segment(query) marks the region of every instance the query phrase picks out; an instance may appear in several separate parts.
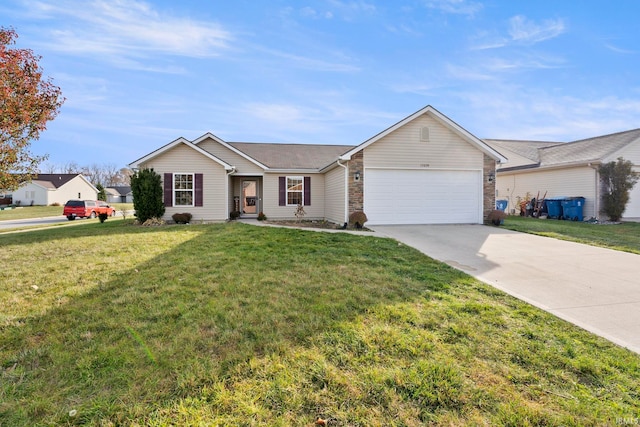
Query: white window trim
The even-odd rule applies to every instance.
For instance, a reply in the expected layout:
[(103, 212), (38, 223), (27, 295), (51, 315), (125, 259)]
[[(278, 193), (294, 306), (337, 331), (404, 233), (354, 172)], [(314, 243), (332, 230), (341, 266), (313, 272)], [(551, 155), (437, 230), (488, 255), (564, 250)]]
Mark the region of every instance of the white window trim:
[[(195, 173), (173, 173), (172, 186), (172, 196), (173, 202), (172, 207), (195, 207)], [(176, 189), (176, 177), (181, 175), (190, 175), (192, 178), (192, 189)], [(192, 195), (191, 199), (192, 203), (189, 205), (181, 205), (183, 204), (178, 205), (176, 199), (176, 191), (191, 191)]]
[(289, 191), (289, 187), (288, 183), (289, 179), (294, 179), (299, 180), (301, 181), (301, 185), (302, 187), (300, 191), (301, 195), (301, 205), (304, 205), (304, 195), (305, 191), (304, 184), (304, 177), (302, 176), (286, 176), (285, 181), (285, 200), (286, 206), (298, 206), (298, 204), (290, 204), (289, 201), (289, 196), (288, 198), (289, 193), (296, 193), (299, 191)]

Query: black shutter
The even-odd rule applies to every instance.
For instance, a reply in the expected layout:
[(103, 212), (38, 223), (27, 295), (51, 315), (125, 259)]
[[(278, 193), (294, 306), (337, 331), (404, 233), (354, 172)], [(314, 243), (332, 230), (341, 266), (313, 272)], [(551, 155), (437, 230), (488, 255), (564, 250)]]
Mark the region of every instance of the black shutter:
[(201, 173), (196, 173), (195, 176), (195, 206), (198, 207), (202, 207), (203, 205), (203, 174)]
[(279, 206), (286, 206), (286, 178), (285, 176), (281, 176), (280, 178), (279, 176)]
[(311, 204), (311, 183), (310, 185), (311, 178), (309, 177), (304, 177), (304, 205), (306, 206), (310, 206)]
[(167, 207), (172, 207), (173, 184), (172, 179), (174, 174), (170, 173), (165, 173), (164, 176), (164, 206)]

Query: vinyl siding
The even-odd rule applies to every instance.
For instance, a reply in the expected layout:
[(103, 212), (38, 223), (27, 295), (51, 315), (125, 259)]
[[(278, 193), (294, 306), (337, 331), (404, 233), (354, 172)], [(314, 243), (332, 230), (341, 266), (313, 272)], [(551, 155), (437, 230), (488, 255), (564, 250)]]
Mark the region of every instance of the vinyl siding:
[(345, 220), (345, 169), (342, 167), (336, 167), (325, 174), (325, 218), (329, 221), (331, 221), (341, 225)]
[[(63, 205), (70, 199), (78, 199), (78, 192), (81, 199), (93, 200), (97, 200), (97, 192), (86, 181), (79, 177), (75, 177), (63, 185), (56, 189), (55, 188), (47, 189), (39, 185), (32, 183), (26, 184), (13, 192), (13, 198), (14, 202), (20, 201), (22, 205), (30, 205), (32, 201), (34, 205), (40, 205), (44, 206), (56, 203)], [(33, 199), (25, 197), (27, 192), (31, 195), (32, 190), (35, 194)]]
[(518, 173), (500, 173), (496, 180), (496, 200), (508, 200), (508, 213), (513, 209), (518, 213), (517, 202), (518, 196), (524, 198), (528, 192), (532, 197), (536, 197), (539, 193), (541, 198), (547, 192), (546, 197), (585, 197), (585, 205), (583, 209), (583, 216), (587, 219), (591, 217), (597, 217), (595, 202), (596, 196), (596, 171), (586, 166), (552, 170), (521, 171)]
[[(483, 153), (428, 114), (424, 114), (364, 149), (364, 168), (384, 168), (388, 167), (410, 169), (483, 169)], [(429, 141), (421, 141), (421, 130), (424, 126), (429, 128)]]
[(304, 219), (325, 219), (325, 208), (324, 204), (325, 198), (325, 176), (322, 174), (300, 174), (292, 173), (288, 174), (282, 173), (265, 173), (263, 180), (263, 213), (270, 219), (296, 219), (295, 214), (296, 206), (279, 206), (279, 176), (309, 176), (311, 179), (311, 206), (304, 206), (305, 214)]
[(236, 174), (240, 174), (244, 175), (248, 174), (255, 175), (263, 175), (264, 170), (250, 161), (228, 149), (216, 141), (210, 139), (206, 139), (198, 144), (198, 147), (214, 155), (228, 164), (236, 167)]
[(145, 168), (153, 168), (155, 172), (163, 176), (164, 173), (203, 173), (203, 180), (204, 198), (202, 207), (167, 207), (163, 218), (169, 221), (174, 213), (187, 212), (193, 214), (193, 220), (217, 221), (227, 219), (227, 212), (228, 204), (226, 198), (226, 185), (227, 179), (225, 170), (220, 164), (203, 156), (187, 146), (181, 144), (158, 156), (141, 166)]
[(63, 204), (70, 199), (78, 199), (78, 193), (80, 193), (82, 199), (95, 200), (97, 199), (97, 191), (79, 176), (74, 178), (53, 192), (50, 192), (48, 204), (55, 202)]

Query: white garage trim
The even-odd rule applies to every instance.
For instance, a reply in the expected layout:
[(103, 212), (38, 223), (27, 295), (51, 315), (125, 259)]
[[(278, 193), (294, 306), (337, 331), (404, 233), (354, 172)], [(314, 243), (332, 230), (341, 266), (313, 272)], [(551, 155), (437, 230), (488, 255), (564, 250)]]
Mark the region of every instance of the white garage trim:
[(422, 224), (483, 223), (482, 170), (403, 169), (366, 168), (364, 176), (364, 211), (368, 218), (368, 224), (374, 225), (387, 224)]

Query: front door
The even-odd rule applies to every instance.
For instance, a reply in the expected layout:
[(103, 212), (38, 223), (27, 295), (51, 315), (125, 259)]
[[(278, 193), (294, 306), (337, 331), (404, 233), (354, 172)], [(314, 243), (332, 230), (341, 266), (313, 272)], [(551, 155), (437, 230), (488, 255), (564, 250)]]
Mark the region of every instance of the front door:
[(258, 215), (258, 184), (256, 180), (243, 180), (242, 184), (242, 188), (241, 207), (242, 214), (249, 215)]

